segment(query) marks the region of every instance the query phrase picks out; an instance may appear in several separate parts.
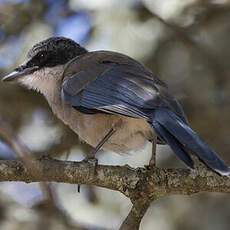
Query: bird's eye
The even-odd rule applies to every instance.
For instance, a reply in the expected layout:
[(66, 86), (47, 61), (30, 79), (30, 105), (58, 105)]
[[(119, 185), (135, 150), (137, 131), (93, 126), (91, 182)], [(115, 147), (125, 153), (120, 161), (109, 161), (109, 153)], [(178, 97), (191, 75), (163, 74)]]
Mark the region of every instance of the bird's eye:
[(46, 60), (50, 57), (49, 56), (47, 52), (41, 52), (37, 54), (35, 54), (37, 55), (33, 57), (28, 63), (29, 66), (44, 66), (44, 64), (48, 61)]
[(44, 58), (45, 57), (45, 53), (43, 52), (44, 53), (39, 53), (38, 56), (38, 58)]

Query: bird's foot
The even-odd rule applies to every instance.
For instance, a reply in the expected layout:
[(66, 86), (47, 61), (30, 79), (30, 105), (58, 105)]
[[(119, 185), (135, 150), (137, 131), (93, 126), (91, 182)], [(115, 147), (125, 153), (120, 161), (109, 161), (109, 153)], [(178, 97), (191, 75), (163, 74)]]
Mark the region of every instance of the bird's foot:
[(38, 159), (41, 160), (49, 160), (53, 159), (50, 155), (46, 154), (42, 154), (41, 157), (40, 155)]
[(156, 166), (156, 159), (155, 158), (151, 158), (148, 165), (146, 166), (149, 168), (155, 168)]
[[(98, 163), (98, 159), (94, 156), (91, 153), (90, 156), (85, 157), (82, 161), (83, 162), (89, 164), (90, 178), (92, 178), (96, 175), (96, 171)], [(78, 193), (80, 193), (81, 186), (82, 185), (78, 184), (77, 189)]]
[(96, 174), (96, 169), (98, 164), (98, 160), (95, 156), (94, 157), (91, 153), (90, 156), (88, 156), (84, 159), (83, 160), (84, 163), (88, 163), (90, 166), (89, 165), (90, 169), (90, 175), (95, 176)]

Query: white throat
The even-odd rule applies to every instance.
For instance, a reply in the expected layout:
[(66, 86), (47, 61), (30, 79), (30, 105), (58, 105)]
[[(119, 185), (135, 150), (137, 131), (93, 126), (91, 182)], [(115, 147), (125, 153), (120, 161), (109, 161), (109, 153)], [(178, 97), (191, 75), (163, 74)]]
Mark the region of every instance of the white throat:
[(27, 87), (27, 88), (32, 89), (41, 93), (48, 99), (56, 94), (56, 92), (60, 86), (60, 80), (62, 80), (62, 76), (64, 69), (64, 65), (59, 65), (55, 67), (46, 67), (36, 71), (32, 74), (26, 76), (19, 80), (19, 82)]

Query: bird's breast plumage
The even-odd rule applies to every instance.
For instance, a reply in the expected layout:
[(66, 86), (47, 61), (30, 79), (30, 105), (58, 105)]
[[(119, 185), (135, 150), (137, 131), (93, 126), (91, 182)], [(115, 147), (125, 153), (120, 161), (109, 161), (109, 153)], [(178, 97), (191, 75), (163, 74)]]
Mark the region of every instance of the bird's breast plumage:
[(143, 119), (139, 119), (133, 118), (117, 115), (113, 115), (101, 113), (95, 114), (85, 114), (78, 111), (72, 108), (67, 105), (62, 105), (66, 108), (55, 110), (54, 111), (60, 119), (74, 131), (79, 137), (82, 141), (88, 144), (93, 147), (96, 147), (97, 145), (115, 124), (119, 123), (117, 130), (107, 142), (103, 145), (102, 149), (112, 151), (119, 153), (126, 153), (133, 150), (137, 150), (143, 147), (147, 141), (152, 139), (153, 131), (148, 123)]

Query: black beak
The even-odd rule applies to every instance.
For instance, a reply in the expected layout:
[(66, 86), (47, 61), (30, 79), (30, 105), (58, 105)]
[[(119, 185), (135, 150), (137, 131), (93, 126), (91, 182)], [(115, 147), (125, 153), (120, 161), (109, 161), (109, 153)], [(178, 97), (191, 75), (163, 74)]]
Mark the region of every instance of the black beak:
[(32, 73), (40, 67), (37, 66), (29, 67), (25, 64), (22, 65), (17, 68), (12, 72), (9, 74), (5, 76), (0, 80), (4, 81), (13, 81), (17, 80), (22, 77)]

